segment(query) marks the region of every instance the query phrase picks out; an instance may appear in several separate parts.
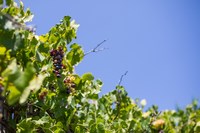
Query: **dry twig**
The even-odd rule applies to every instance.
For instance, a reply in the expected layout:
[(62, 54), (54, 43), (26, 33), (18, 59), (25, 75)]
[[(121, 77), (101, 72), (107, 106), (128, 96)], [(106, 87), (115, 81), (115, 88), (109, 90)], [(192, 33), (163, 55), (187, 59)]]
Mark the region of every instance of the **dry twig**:
[(98, 49), (101, 45), (107, 41), (108, 40), (104, 40), (100, 43), (94, 48), (88, 52), (83, 55), (85, 56), (89, 54), (94, 52), (98, 52), (102, 51), (106, 49), (109, 49), (107, 48), (102, 48)]
[(121, 76), (121, 77), (119, 81), (118, 86), (120, 86), (123, 79), (123, 77), (127, 75), (128, 71), (127, 71), (122, 75)]

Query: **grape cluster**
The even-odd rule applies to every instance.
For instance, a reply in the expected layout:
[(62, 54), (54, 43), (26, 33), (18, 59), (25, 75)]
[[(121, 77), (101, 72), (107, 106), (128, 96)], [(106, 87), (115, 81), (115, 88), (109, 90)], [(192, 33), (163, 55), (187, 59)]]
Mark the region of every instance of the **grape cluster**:
[(76, 84), (74, 83), (75, 77), (73, 76), (68, 76), (68, 77), (63, 80), (65, 81), (63, 81), (67, 88), (66, 89), (66, 93), (69, 94), (70, 94), (70, 93), (75, 91)]
[(62, 48), (60, 46), (58, 49), (54, 49), (50, 51), (50, 54), (53, 59), (53, 63), (54, 67), (53, 73), (55, 73), (56, 77), (60, 78), (61, 76), (61, 71), (63, 67), (62, 61), (63, 59), (64, 53)]

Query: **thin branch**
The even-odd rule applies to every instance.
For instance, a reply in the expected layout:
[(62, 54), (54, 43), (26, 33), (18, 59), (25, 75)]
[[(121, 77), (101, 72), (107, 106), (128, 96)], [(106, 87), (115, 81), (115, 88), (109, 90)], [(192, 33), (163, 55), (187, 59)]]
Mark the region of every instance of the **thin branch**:
[(108, 40), (104, 40), (100, 43), (93, 49), (94, 51), (99, 47), (105, 42)]
[[(116, 115), (113, 119), (114, 122), (115, 118), (116, 120), (119, 115), (121, 107), (121, 98), (120, 94), (121, 90), (117, 90), (117, 104), (116, 102), (117, 106), (117, 114)], [(119, 81), (118, 86), (120, 86), (123, 79), (123, 77), (127, 75), (128, 71), (127, 71), (122, 75), (121, 76), (121, 77)]]
[(97, 46), (88, 52), (83, 55), (85, 56), (89, 54), (94, 52), (98, 52), (102, 51), (106, 49), (107, 49), (109, 48), (104, 48), (98, 49), (101, 45), (107, 41), (108, 40), (103, 40), (102, 42), (97, 45)]
[(128, 71), (127, 71), (122, 75), (121, 76), (121, 77), (119, 81), (118, 86), (120, 86), (123, 79), (123, 77), (127, 75)]

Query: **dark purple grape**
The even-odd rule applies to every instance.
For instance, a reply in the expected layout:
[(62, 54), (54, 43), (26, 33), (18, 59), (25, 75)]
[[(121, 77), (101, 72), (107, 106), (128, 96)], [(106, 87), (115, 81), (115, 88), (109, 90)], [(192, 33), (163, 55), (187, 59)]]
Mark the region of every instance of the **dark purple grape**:
[(64, 54), (62, 51), (60, 54), (60, 55), (63, 59)]
[(63, 67), (60, 65), (56, 65), (56, 69), (61, 69)]
[(71, 87), (74, 88), (76, 88), (76, 84), (72, 83), (71, 82)]
[(51, 50), (50, 53), (51, 56), (54, 56), (55, 54), (55, 50)]
[(56, 74), (57, 74), (61, 73), (57, 70), (54, 70), (52, 71)]
[(67, 94), (70, 94), (71, 92), (70, 88), (67, 88), (66, 91)]
[(62, 59), (61, 55), (58, 55), (54, 58), (57, 59), (59, 59), (57, 60)]
[(3, 91), (3, 87), (0, 83), (0, 95)]
[(59, 59), (58, 58), (57, 63), (61, 64), (62, 60), (63, 59)]
[(60, 74), (56, 74), (57, 78), (60, 78), (62, 76)]

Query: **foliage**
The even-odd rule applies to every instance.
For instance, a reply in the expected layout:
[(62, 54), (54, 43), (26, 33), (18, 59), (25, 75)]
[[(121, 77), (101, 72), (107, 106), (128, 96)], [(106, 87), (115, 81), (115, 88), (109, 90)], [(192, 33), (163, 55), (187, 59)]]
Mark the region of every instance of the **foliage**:
[(159, 112), (157, 107), (153, 106), (146, 111), (143, 111), (145, 100), (140, 103), (139, 99), (133, 100), (129, 97), (124, 87), (120, 85), (116, 86), (116, 89), (100, 97), (99, 94), (103, 83), (99, 80), (94, 78), (91, 73), (86, 73), (81, 76), (74, 73), (74, 66), (79, 64), (82, 60), (84, 56), (84, 51), (80, 45), (72, 42), (76, 37), (76, 32), (79, 25), (74, 22), (69, 16), (65, 16), (60, 23), (51, 28), (49, 32), (43, 35), (39, 36), (34, 33), (34, 28), (26, 26), (26, 22), (30, 22), (33, 16), (29, 9), (24, 10), (24, 6), (21, 1), (19, 6), (11, 0), (0, 1), (0, 83), (1, 95), (5, 97), (8, 105), (15, 110), (14, 118), (7, 122), (16, 132), (25, 133), (43, 132), (48, 133), (62, 133), (66, 132), (85, 133), (89, 132), (94, 133), (129, 133), (133, 132), (142, 133), (167, 132), (171, 133), (182, 132), (200, 132), (200, 110), (196, 99), (183, 110), (178, 108), (177, 111), (167, 110)]

